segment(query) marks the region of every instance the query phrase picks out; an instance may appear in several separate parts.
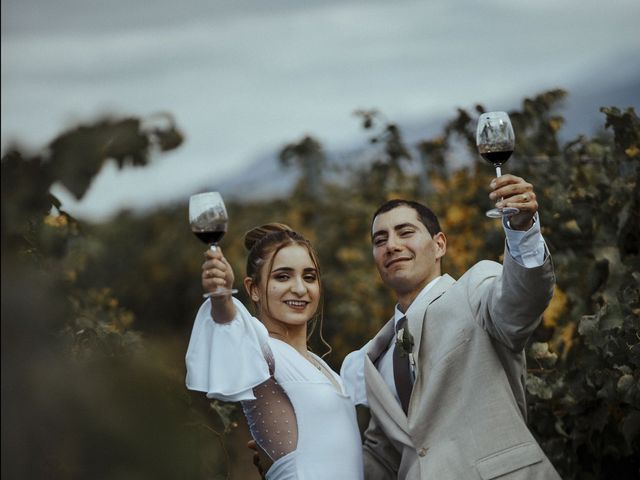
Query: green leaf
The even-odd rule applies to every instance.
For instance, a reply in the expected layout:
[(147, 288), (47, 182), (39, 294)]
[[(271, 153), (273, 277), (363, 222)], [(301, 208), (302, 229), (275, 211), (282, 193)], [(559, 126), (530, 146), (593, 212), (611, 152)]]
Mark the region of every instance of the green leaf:
[(233, 418), (233, 414), (237, 411), (237, 407), (232, 403), (224, 403), (216, 400), (210, 403), (210, 407), (215, 411), (222, 422), (224, 426), (224, 432), (227, 433), (233, 428), (237, 425)]
[(531, 374), (527, 374), (527, 380), (526, 384), (527, 390), (531, 395), (534, 395), (542, 399), (548, 400), (552, 398), (553, 394), (551, 387), (541, 378)]
[(534, 342), (530, 348), (530, 353), (531, 357), (537, 361), (545, 368), (549, 368), (553, 367), (556, 363), (558, 358), (557, 354), (549, 351), (549, 344), (546, 342)]
[(633, 447), (632, 446), (635, 441), (636, 445), (640, 434), (640, 411), (636, 410), (633, 410), (626, 415), (623, 419), (621, 423), (621, 430), (624, 437), (629, 447)]
[(633, 385), (635, 381), (633, 376), (629, 374), (623, 374), (618, 380), (617, 385), (617, 389), (619, 393), (623, 394), (627, 392)]
[(588, 336), (593, 335), (597, 332), (599, 323), (599, 317), (595, 315), (586, 315), (581, 318), (578, 329), (579, 334), (584, 336)]

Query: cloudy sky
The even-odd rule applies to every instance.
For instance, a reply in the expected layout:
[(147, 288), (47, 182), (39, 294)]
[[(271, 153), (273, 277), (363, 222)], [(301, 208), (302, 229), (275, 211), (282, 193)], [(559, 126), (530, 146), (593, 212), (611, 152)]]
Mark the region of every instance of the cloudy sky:
[(40, 149), (64, 129), (106, 113), (145, 116), (162, 111), (171, 112), (187, 136), (185, 145), (144, 169), (120, 172), (107, 164), (80, 205), (56, 190), (72, 213), (100, 220), (122, 208), (144, 208), (184, 199), (190, 194), (234, 176), (258, 157), (310, 132), (331, 149), (355, 143), (363, 136), (351, 112), (359, 108), (378, 108), (397, 122), (421, 122), (479, 102), (494, 110), (512, 108), (520, 99), (550, 88), (589, 84), (617, 84), (640, 76), (639, 0), (421, 0), (323, 0), (2, 0), (2, 72), (1, 95), (2, 148), (12, 141)]

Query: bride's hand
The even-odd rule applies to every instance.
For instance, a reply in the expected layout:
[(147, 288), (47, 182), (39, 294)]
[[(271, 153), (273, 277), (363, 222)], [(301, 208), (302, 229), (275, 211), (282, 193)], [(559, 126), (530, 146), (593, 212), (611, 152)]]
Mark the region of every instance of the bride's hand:
[(251, 440), (247, 443), (247, 447), (253, 452), (253, 463), (261, 477), (261, 479), (265, 479), (267, 471), (269, 470), (273, 462), (263, 451), (257, 444), (255, 440)]
[(222, 288), (231, 290), (234, 282), (234, 276), (232, 268), (219, 247), (214, 251), (208, 249), (205, 253), (205, 261), (202, 265), (202, 273), (201, 277), (203, 290), (207, 293), (212, 293), (218, 288)]

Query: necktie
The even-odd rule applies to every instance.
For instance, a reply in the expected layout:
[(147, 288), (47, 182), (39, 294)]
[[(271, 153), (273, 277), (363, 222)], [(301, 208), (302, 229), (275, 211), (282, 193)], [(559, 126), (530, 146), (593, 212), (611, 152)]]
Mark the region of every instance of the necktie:
[[(410, 369), (408, 352), (403, 352), (396, 342), (393, 352), (393, 367), (395, 384), (402, 408), (407, 415), (408, 411), (409, 401), (411, 395), (412, 387), (412, 381)], [(406, 327), (407, 320), (405, 316), (397, 323), (396, 330), (396, 340), (398, 337), (398, 332), (402, 329)]]

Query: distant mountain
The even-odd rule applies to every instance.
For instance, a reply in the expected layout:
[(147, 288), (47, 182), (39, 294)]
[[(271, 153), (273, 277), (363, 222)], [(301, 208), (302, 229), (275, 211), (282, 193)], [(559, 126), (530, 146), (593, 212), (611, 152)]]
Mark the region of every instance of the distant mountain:
[[(566, 120), (560, 135), (561, 139), (566, 140), (574, 138), (580, 134), (592, 135), (604, 127), (605, 115), (598, 110), (604, 106), (616, 106), (622, 109), (633, 107), (638, 110), (640, 103), (640, 71), (628, 80), (605, 86), (587, 81), (573, 87), (557, 86), (568, 91), (569, 95), (559, 112)], [(289, 195), (297, 180), (299, 174), (295, 168), (286, 169), (278, 162), (278, 151), (274, 150), (258, 157), (237, 175), (227, 179), (217, 187), (227, 199), (240, 198), (247, 200), (256, 200)], [(366, 141), (367, 135), (364, 131), (362, 136), (353, 140), (353, 146), (339, 151), (325, 151), (329, 164), (341, 166), (358, 166), (370, 161), (376, 156)], [(442, 129), (445, 122), (453, 118), (456, 113), (454, 109), (449, 116), (440, 118), (432, 117), (424, 122), (398, 123), (407, 144), (412, 146), (421, 140), (437, 135)], [(519, 108), (522, 99), (514, 99), (512, 108)], [(533, 96), (541, 92), (534, 92), (527, 96)]]
[(298, 176), (297, 172), (293, 169), (286, 169), (279, 163), (277, 150), (258, 157), (238, 174), (226, 179), (220, 184), (214, 186), (225, 198), (232, 199), (254, 200), (273, 197), (286, 196), (294, 186)]

